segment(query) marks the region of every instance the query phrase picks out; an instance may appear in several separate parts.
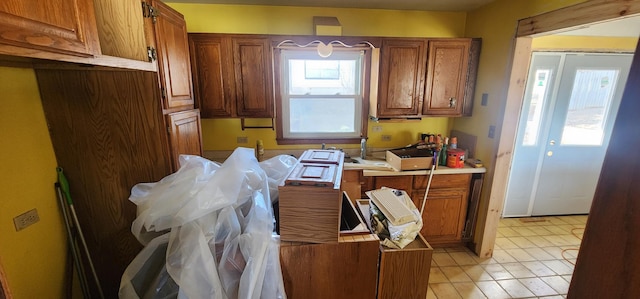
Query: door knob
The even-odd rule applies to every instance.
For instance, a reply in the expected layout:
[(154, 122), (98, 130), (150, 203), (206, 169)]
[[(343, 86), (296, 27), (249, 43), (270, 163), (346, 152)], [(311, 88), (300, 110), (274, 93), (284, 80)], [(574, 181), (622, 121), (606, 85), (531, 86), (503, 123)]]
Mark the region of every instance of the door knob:
[(553, 157), (553, 151), (548, 151), (547, 154), (547, 156), (551, 157), (552, 155)]

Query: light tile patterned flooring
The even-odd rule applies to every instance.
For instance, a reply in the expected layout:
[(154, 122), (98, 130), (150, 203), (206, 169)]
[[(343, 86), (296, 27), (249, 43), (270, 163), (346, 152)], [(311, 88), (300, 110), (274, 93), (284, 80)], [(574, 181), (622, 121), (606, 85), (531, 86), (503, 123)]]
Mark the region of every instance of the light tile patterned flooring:
[(427, 299), (482, 298), (498, 299), (503, 298), (566, 298), (567, 293), (587, 217), (585, 214), (576, 216), (558, 216), (523, 218), (505, 218), (500, 221), (493, 258), (480, 258), (466, 248), (434, 248)]

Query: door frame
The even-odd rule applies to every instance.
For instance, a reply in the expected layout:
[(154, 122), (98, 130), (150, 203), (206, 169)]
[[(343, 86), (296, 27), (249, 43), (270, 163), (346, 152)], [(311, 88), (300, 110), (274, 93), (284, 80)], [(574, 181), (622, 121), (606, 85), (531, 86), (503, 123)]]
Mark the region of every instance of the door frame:
[[(512, 54), (512, 58), (504, 116), (493, 171), (493, 181), (490, 189), (487, 213), (482, 234), (476, 244), (476, 253), (482, 257), (491, 257), (494, 247), (499, 223), (504, 205), (509, 174), (512, 160), (521, 108), (523, 103), (529, 64), (530, 64), (532, 38), (571, 30), (587, 24), (594, 24), (636, 16), (640, 16), (640, 0), (625, 1), (619, 0), (591, 0), (585, 2), (519, 20), (517, 25)], [(569, 14), (572, 18), (566, 18)]]

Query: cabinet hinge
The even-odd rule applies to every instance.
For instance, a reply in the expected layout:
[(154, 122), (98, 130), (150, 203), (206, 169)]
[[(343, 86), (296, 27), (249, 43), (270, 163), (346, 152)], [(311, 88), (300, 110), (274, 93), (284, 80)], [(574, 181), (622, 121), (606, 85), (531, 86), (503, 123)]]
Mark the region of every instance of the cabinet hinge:
[(162, 99), (166, 99), (167, 95), (166, 97), (166, 90), (163, 86), (161, 89), (161, 93)]
[(147, 49), (148, 54), (148, 58), (149, 62), (153, 62), (153, 61), (157, 60), (157, 53), (156, 49), (150, 46), (148, 46)]
[(147, 18), (151, 18), (153, 23), (156, 23), (158, 15), (158, 12), (156, 8), (149, 4), (145, 2), (142, 2), (143, 16), (143, 17)]
[(171, 128), (168, 126), (166, 127), (167, 131), (167, 135), (168, 133), (170, 136), (171, 132)]

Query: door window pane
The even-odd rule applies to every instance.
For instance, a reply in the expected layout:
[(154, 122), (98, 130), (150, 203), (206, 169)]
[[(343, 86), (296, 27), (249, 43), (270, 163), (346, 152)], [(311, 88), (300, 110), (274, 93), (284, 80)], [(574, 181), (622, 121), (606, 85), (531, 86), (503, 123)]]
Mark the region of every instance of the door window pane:
[(523, 141), (523, 145), (536, 145), (540, 131), (541, 121), (543, 113), (543, 109), (545, 102), (547, 93), (551, 84), (550, 79), (551, 73), (551, 69), (538, 69), (535, 74), (533, 86), (531, 88), (531, 96), (526, 119), (526, 124)]
[(619, 74), (619, 70), (608, 70), (578, 69), (575, 77), (563, 130), (561, 142), (562, 145), (602, 145), (603, 139), (604, 125), (608, 116)]

